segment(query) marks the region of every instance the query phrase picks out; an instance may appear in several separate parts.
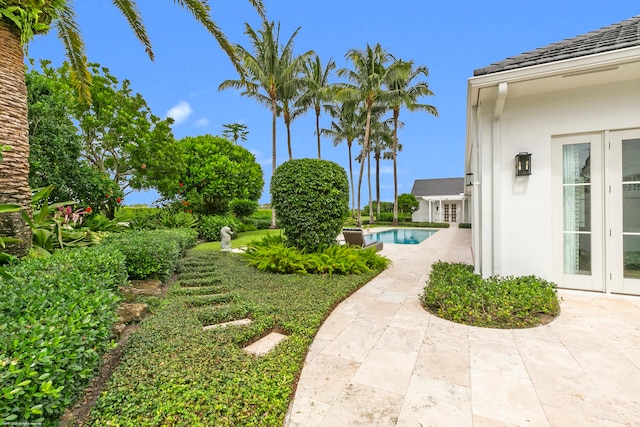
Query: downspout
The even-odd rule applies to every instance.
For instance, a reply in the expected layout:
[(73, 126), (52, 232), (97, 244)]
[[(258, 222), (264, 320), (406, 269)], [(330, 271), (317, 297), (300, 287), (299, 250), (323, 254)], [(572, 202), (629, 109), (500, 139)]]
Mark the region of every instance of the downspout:
[(502, 247), (501, 236), (501, 225), (502, 221), (501, 216), (501, 175), (502, 171), (501, 150), (501, 119), (508, 91), (508, 85), (505, 81), (498, 84), (498, 95), (496, 101), (493, 118), (492, 141), (492, 188), (492, 227), (493, 235), (492, 239), (493, 263), (492, 275), (498, 275), (502, 273), (502, 266), (501, 252)]

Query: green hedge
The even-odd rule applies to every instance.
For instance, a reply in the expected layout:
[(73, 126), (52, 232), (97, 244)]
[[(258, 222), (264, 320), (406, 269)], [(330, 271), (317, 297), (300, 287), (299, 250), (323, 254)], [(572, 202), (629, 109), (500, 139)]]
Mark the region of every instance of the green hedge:
[(201, 237), (208, 241), (220, 241), (221, 239), (220, 230), (225, 226), (229, 226), (233, 232), (232, 239), (242, 229), (243, 225), (239, 219), (232, 215), (223, 216), (215, 215), (210, 215), (208, 216), (204, 216), (199, 220), (198, 230)]
[(428, 283), (421, 297), (422, 304), (430, 312), (438, 316), (455, 322), (477, 326), (501, 328), (520, 328), (538, 325), (545, 316), (557, 316), (561, 310), (555, 289), (557, 285), (535, 276), (513, 277), (504, 277), (496, 276), (485, 279), (473, 272), (473, 267), (463, 263), (449, 263), (441, 261), (433, 264)]
[(126, 284), (127, 274), (123, 254), (108, 247), (97, 246), (59, 251), (47, 258), (25, 260), (7, 269), (14, 279), (0, 279), (0, 389), (0, 424), (29, 422), (56, 425), (58, 416), (72, 403), (94, 375), (101, 362), (102, 355), (112, 347), (110, 331), (116, 319), (116, 308), (120, 299), (117, 288)]
[(157, 279), (164, 280), (175, 270), (178, 258), (182, 255), (187, 248), (194, 246), (197, 240), (197, 231), (190, 229), (162, 229), (158, 230), (143, 230), (112, 234), (105, 238), (104, 244), (121, 251), (125, 257), (129, 279)]

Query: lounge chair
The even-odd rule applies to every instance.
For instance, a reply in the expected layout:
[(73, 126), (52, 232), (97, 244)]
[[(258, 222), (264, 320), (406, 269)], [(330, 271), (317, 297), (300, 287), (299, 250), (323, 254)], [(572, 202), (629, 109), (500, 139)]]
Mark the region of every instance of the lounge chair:
[(360, 228), (344, 228), (342, 231), (346, 244), (354, 246), (358, 246), (363, 248), (374, 247), (378, 251), (383, 249), (383, 242), (370, 241), (366, 241), (364, 237), (364, 231)]

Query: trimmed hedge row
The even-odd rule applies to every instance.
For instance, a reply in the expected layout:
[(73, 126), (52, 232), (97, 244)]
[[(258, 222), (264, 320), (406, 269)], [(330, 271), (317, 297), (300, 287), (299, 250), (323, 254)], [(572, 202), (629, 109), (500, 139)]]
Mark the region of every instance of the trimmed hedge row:
[(186, 249), (195, 245), (197, 241), (198, 231), (191, 229), (161, 229), (157, 230), (151, 230), (135, 231), (111, 234), (104, 239), (104, 244), (122, 252), (124, 255), (129, 278), (133, 280), (142, 279), (156, 279), (165, 280), (176, 268), (178, 259)]
[(117, 288), (126, 284), (127, 276), (124, 255), (107, 247), (96, 246), (56, 252), (49, 258), (29, 259), (6, 269), (14, 278), (0, 280), (0, 391), (0, 424), (26, 422), (55, 425), (60, 414), (71, 404), (93, 376), (101, 362), (101, 356), (112, 347), (110, 331), (116, 319), (116, 308), (120, 299)]

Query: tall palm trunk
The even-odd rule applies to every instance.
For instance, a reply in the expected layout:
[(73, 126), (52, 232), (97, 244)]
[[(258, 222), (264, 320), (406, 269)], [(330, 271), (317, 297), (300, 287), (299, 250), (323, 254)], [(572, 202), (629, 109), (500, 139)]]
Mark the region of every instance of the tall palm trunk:
[(377, 206), (376, 211), (376, 220), (379, 220), (380, 214), (381, 203), (380, 202), (380, 157), (381, 157), (379, 153), (375, 153), (377, 154), (374, 156), (376, 164), (376, 202)]
[(372, 197), (371, 176), (371, 172), (370, 174), (371, 166), (371, 154), (370, 152), (371, 151), (367, 152), (367, 163), (368, 183), (369, 205), (369, 222), (370, 224), (374, 222), (375, 222), (373, 214), (373, 202)]
[[(0, 204), (15, 204), (21, 206), (23, 210), (30, 215), (31, 209), (30, 205), (31, 195), (28, 182), (29, 170), (29, 150), (27, 100), (23, 52), (20, 42), (20, 32), (4, 18), (0, 20), (0, 122), (2, 126), (0, 130), (0, 145), (10, 146), (12, 149), (3, 153), (4, 160), (0, 164)], [(20, 239), (20, 243), (8, 244), (4, 251), (17, 256), (24, 256), (30, 247), (32, 236), (30, 228), (23, 220), (20, 212), (0, 214), (0, 236), (9, 237)]]
[(316, 130), (317, 140), (318, 158), (320, 161), (321, 157), (321, 148), (320, 133), (319, 122), (320, 112), (321, 114), (320, 108), (316, 108), (315, 110), (316, 116)]
[[(361, 187), (364, 171), (364, 157), (360, 163), (360, 170), (358, 183), (357, 210), (357, 225), (360, 226), (362, 225), (361, 212)], [(370, 127), (372, 107), (372, 102), (370, 106), (368, 102), (367, 109), (367, 113), (365, 129), (365, 133), (363, 145), (363, 152), (364, 154), (368, 153), (369, 147)]]
[(394, 186), (394, 194), (393, 217), (393, 224), (396, 225), (398, 224), (398, 195), (397, 172), (397, 137), (398, 119), (400, 110), (399, 107), (393, 109), (393, 121), (394, 125), (393, 136), (393, 164)]
[(349, 164), (349, 169), (351, 188), (351, 194), (352, 214), (352, 218), (356, 217), (355, 204), (355, 191), (353, 175), (352, 158), (352, 147), (353, 139), (347, 141), (348, 148)]
[(292, 157), (291, 138), (290, 127), (291, 121), (290, 117), (288, 113), (284, 113), (284, 119), (286, 127), (287, 135), (287, 141), (289, 160), (290, 160), (294, 157)]
[[(272, 115), (272, 177), (275, 172), (277, 166), (276, 153), (276, 128), (277, 108), (276, 99), (272, 97), (271, 103)], [(271, 207), (272, 211), (272, 216), (270, 228), (272, 229), (276, 229), (276, 212), (272, 205)]]

